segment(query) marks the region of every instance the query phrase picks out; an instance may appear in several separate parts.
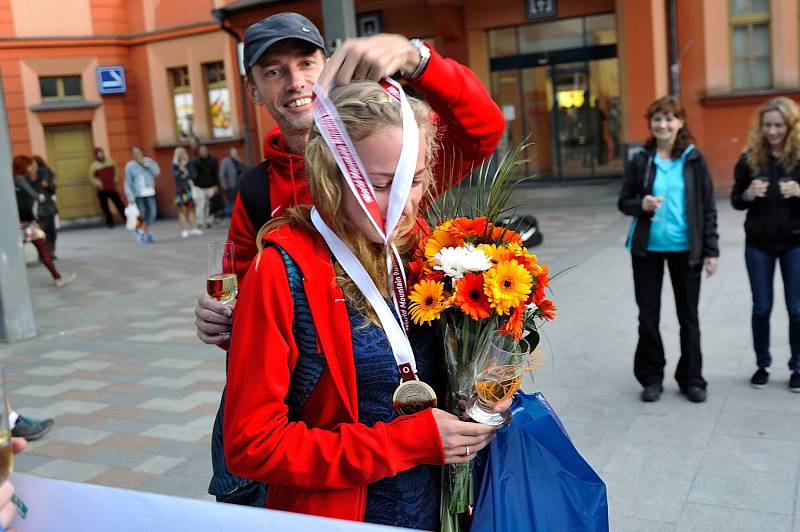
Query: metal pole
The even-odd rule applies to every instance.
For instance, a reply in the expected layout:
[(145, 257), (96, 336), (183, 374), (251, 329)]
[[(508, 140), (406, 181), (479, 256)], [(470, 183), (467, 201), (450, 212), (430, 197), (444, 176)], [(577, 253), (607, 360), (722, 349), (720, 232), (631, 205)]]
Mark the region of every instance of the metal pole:
[(669, 0), (668, 5), (669, 12), (668, 16), (669, 22), (669, 37), (670, 59), (670, 94), (676, 98), (680, 97), (680, 60), (678, 48), (677, 15), (677, 0)]
[(324, 27), (324, 32), (326, 40), (327, 48), (329, 52), (335, 51), (336, 47), (344, 40), (357, 36), (356, 21), (354, 4), (353, 0), (322, 0), (322, 8)]
[(0, 341), (11, 343), (36, 336), (35, 324), (26, 271), (26, 267), (19, 227), (19, 221), (11, 167), (12, 156), (1, 73), (0, 74)]

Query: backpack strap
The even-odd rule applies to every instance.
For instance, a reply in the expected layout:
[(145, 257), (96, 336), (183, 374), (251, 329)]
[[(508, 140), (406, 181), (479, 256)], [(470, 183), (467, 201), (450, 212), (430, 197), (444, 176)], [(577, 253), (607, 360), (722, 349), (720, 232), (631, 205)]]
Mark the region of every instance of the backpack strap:
[(271, 204), (268, 174), (269, 160), (265, 160), (260, 163), (246, 170), (241, 177), (239, 194), (243, 205), (256, 232), (258, 232), (265, 223), (271, 219)]
[(286, 403), (289, 408), (289, 419), (297, 420), (300, 411), (321, 377), (322, 373), (326, 366), (326, 361), (324, 357), (317, 349), (317, 336), (310, 309), (304, 288), (302, 271), (293, 259), (279, 246), (272, 244), (280, 253), (283, 259), (292, 296), (294, 313), (292, 329), (294, 337), (298, 350), (298, 358), (290, 379), (290, 383)]

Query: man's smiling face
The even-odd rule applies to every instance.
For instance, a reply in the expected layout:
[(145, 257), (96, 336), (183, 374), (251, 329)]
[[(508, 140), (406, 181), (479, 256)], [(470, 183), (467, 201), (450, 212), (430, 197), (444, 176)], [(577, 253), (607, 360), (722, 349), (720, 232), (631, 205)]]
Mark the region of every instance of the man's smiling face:
[(309, 131), (313, 122), (312, 103), (312, 89), (325, 63), (324, 52), (314, 45), (298, 39), (286, 39), (271, 46), (251, 69), (248, 87), (252, 98), (256, 104), (264, 105), (284, 134), (294, 131)]

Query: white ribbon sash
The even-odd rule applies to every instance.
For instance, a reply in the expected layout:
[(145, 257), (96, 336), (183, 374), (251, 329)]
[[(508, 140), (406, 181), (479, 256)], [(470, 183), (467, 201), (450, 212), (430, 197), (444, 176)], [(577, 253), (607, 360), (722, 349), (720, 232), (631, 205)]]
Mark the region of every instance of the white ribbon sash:
[(393, 80), (387, 78), (382, 85), (388, 94), (400, 102), (403, 122), (402, 134), (403, 144), (392, 182), (385, 221), (381, 214), (371, 182), (334, 105), (328, 97), (328, 88), (315, 84), (313, 110), (315, 122), (321, 135), (331, 151), (350, 189), (385, 244), (387, 270), (392, 281), (393, 303), (404, 327), (400, 326), (369, 275), (347, 245), (325, 224), (315, 207), (312, 211), (312, 222), (323, 237), (336, 258), (373, 308), (385, 331), (404, 380), (409, 367), (416, 374), (416, 364), (406, 333), (408, 322), (406, 281), (399, 252), (392, 241), (392, 235), (402, 215), (413, 183), (419, 151), (419, 129), (412, 110), (400, 85)]

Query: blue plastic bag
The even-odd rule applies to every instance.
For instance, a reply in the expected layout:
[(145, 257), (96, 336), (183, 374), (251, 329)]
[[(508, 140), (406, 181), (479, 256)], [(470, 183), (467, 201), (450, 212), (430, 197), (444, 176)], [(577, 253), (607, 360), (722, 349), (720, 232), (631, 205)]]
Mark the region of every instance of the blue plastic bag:
[(512, 420), (509, 426), (498, 431), (496, 439), (477, 457), (474, 471), (476, 496), (471, 532), (522, 532), (526, 531), (547, 532), (605, 532), (609, 530), (606, 486), (574, 447), (556, 414), (541, 393), (528, 394), (518, 393), (512, 406)]

